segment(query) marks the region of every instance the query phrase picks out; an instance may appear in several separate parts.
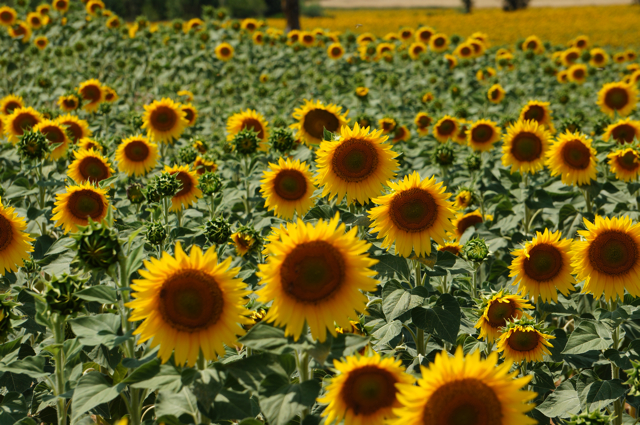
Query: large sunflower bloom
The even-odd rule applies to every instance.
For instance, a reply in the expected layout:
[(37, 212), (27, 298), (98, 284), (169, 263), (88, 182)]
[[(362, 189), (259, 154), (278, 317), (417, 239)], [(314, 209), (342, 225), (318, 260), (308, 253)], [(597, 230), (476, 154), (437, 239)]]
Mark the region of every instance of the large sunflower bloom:
[(310, 101), (305, 99), (304, 106), (295, 109), (292, 116), (299, 121), (289, 127), (298, 131), (299, 137), (306, 143), (312, 145), (318, 145), (324, 140), (324, 129), (334, 133), (339, 132), (342, 127), (347, 125), (349, 120), (346, 117), (349, 111), (342, 113), (342, 107), (332, 104), (325, 105), (320, 101)]
[(91, 79), (81, 83), (77, 89), (84, 102), (82, 108), (88, 112), (95, 112), (98, 108), (100, 104), (104, 99), (104, 92), (102, 84), (99, 80), (95, 79)]
[(95, 222), (101, 222), (107, 215), (109, 204), (106, 195), (108, 190), (95, 187), (91, 182), (86, 182), (78, 185), (68, 186), (65, 192), (56, 195), (55, 206), (52, 211), (53, 215), (51, 220), (56, 221), (56, 226), (62, 226), (65, 233), (73, 232), (77, 231), (78, 226), (87, 226), (90, 219)]
[(403, 406), (393, 411), (398, 417), (392, 425), (423, 425), (428, 424), (449, 425), (453, 424), (476, 425), (480, 424), (493, 425), (532, 425), (538, 422), (534, 419), (524, 415), (536, 406), (528, 401), (536, 398), (536, 392), (522, 390), (531, 379), (532, 375), (517, 378), (519, 371), (510, 372), (513, 363), (507, 361), (498, 365), (498, 354), (494, 352), (488, 356), (486, 360), (481, 359), (480, 350), (465, 356), (460, 345), (453, 358), (445, 351), (439, 352), (429, 367), (421, 366), (422, 378), (418, 380), (418, 386), (403, 384), (397, 385), (400, 392), (399, 399)]
[(509, 127), (503, 138), (502, 157), (502, 164), (506, 167), (511, 166), (511, 173), (518, 171), (522, 173), (529, 173), (533, 174), (544, 168), (545, 156), (552, 136), (549, 130), (534, 120), (528, 120), (526, 121), (519, 121)]
[(596, 151), (591, 146), (591, 140), (584, 135), (579, 133), (572, 133), (568, 131), (560, 135), (555, 143), (548, 149), (546, 164), (549, 168), (551, 172), (551, 176), (561, 175), (562, 182), (567, 185), (585, 185), (596, 179), (597, 174), (596, 165), (597, 160), (596, 155)]
[(520, 121), (533, 120), (539, 123), (538, 124), (546, 126), (553, 133), (555, 133), (555, 129), (552, 120), (552, 112), (549, 107), (550, 103), (531, 100), (521, 109), (519, 119)]
[(0, 6), (0, 25), (7, 26), (5, 27), (10, 27), (16, 22), (18, 14), (17, 14), (16, 10), (8, 6)]
[(610, 170), (618, 180), (628, 182), (637, 180), (640, 172), (640, 152), (632, 148), (628, 148), (624, 149), (618, 149), (606, 155), (609, 160)]
[(331, 379), (330, 383), (327, 387), (325, 396), (317, 401), (328, 405), (321, 415), (326, 417), (325, 424), (331, 424), (335, 422), (349, 424), (386, 425), (389, 419), (394, 418), (393, 409), (402, 406), (397, 399), (397, 384), (412, 385), (415, 380), (412, 376), (406, 373), (401, 361), (390, 358), (381, 358), (377, 352), (370, 356), (349, 356), (343, 361), (334, 360), (333, 364), (339, 373)]
[(154, 101), (149, 105), (144, 105), (145, 112), (143, 116), (143, 123), (142, 128), (146, 129), (149, 137), (152, 141), (157, 142), (172, 143), (174, 139), (178, 139), (188, 125), (185, 112), (181, 109), (179, 104), (168, 98), (164, 98), (159, 101)]
[(146, 270), (138, 270), (142, 278), (134, 280), (132, 286), (134, 300), (126, 304), (132, 311), (129, 321), (143, 321), (133, 333), (139, 336), (138, 345), (152, 338), (150, 347), (160, 346), (158, 354), (163, 363), (167, 362), (175, 350), (174, 358), (177, 365), (194, 366), (201, 352), (205, 360), (212, 360), (225, 355), (225, 345), (232, 346), (236, 343), (238, 335), (245, 334), (241, 326), (253, 323), (247, 316), (250, 312), (244, 307), (245, 299), (249, 294), (243, 281), (235, 277), (241, 268), (230, 268), (231, 256), (219, 263), (214, 247), (203, 253), (199, 247), (194, 244), (188, 257), (180, 245), (177, 241), (173, 257), (165, 251), (160, 259), (152, 258), (144, 263)]
[(66, 155), (69, 146), (71, 142), (65, 129), (64, 125), (57, 120), (43, 120), (34, 127), (32, 131), (38, 131), (42, 133), (48, 141), (50, 145), (59, 145), (51, 151), (50, 156), (52, 160), (57, 160)]
[(498, 339), (501, 333), (501, 329), (510, 321), (524, 317), (528, 317), (524, 310), (534, 308), (528, 301), (519, 295), (510, 294), (506, 294), (501, 291), (488, 300), (484, 306), (482, 315), (474, 327), (480, 329), (480, 338), (486, 339), (490, 343)]
[(433, 136), (441, 143), (446, 143), (449, 139), (453, 140), (457, 134), (459, 129), (458, 121), (454, 117), (446, 115), (438, 121), (435, 125), (433, 129)]
[(608, 141), (611, 139), (620, 144), (632, 143), (635, 139), (640, 140), (640, 121), (632, 120), (629, 118), (619, 120), (615, 123), (611, 124), (607, 127), (603, 136), (603, 140)]
[(497, 350), (502, 353), (503, 358), (507, 361), (519, 362), (523, 361), (532, 362), (539, 362), (543, 361), (544, 355), (550, 355), (549, 347), (554, 347), (548, 340), (556, 337), (543, 333), (531, 325), (519, 325), (515, 324), (509, 326), (507, 330), (501, 334), (497, 344)]
[(604, 85), (602, 89), (598, 93), (598, 98), (597, 103), (600, 107), (602, 112), (613, 118), (617, 114), (622, 117), (629, 115), (635, 108), (638, 100), (638, 90), (634, 85), (630, 85), (622, 82), (612, 82)]
[(264, 249), (268, 255), (266, 264), (259, 264), (259, 276), (265, 286), (257, 292), (259, 301), (264, 303), (273, 302), (265, 320), (279, 326), (285, 326), (285, 335), (299, 339), (306, 321), (314, 339), (325, 342), (327, 329), (333, 336), (337, 335), (335, 325), (344, 328), (351, 326), (349, 319), (364, 311), (368, 298), (361, 291), (375, 291), (378, 282), (373, 278), (376, 273), (370, 268), (378, 262), (366, 255), (371, 245), (357, 238), (357, 227), (345, 233), (345, 224), (338, 225), (339, 218), (337, 214), (331, 221), (319, 220), (315, 227), (311, 224), (298, 221), (278, 230), (278, 240), (274, 236)]
[(17, 271), (18, 267), (22, 267), (25, 259), (29, 258), (29, 253), (34, 251), (34, 249), (29, 242), (35, 241), (24, 231), (26, 228), (26, 220), (16, 214), (14, 207), (5, 207), (0, 197), (0, 275), (4, 275), (7, 272), (13, 272)]
[(164, 169), (164, 171), (172, 174), (177, 174), (177, 179), (181, 182), (182, 186), (180, 190), (173, 196), (170, 211), (174, 212), (190, 206), (203, 196), (202, 192), (198, 187), (199, 178), (196, 171), (191, 171), (188, 165), (184, 165), (180, 166), (176, 165), (170, 168), (167, 164)]
[(369, 127), (361, 128), (357, 122), (352, 130), (347, 126), (342, 127), (340, 131), (341, 136), (339, 140), (322, 142), (317, 152), (317, 167), (318, 173), (314, 179), (317, 186), (323, 188), (322, 197), (327, 196), (331, 199), (337, 197), (339, 202), (347, 195), (347, 203), (350, 204), (357, 200), (361, 204), (368, 202), (371, 198), (380, 194), (386, 182), (395, 176), (398, 163), (396, 159), (397, 153), (391, 149), (391, 145), (385, 142), (388, 137), (382, 135), (381, 130), (370, 131)]
[(266, 152), (268, 150), (269, 124), (263, 115), (255, 110), (247, 109), (247, 110), (236, 113), (228, 118), (226, 127), (227, 131), (227, 140), (231, 142), (239, 132), (245, 129), (251, 130), (257, 133), (257, 136), (260, 141), (259, 150)]
[(512, 252), (514, 258), (511, 264), (509, 277), (515, 277), (512, 285), (518, 285), (518, 291), (525, 296), (531, 296), (535, 302), (539, 298), (543, 301), (551, 300), (557, 303), (557, 290), (566, 296), (574, 289), (575, 280), (571, 273), (571, 262), (569, 251), (572, 240), (562, 239), (560, 231), (552, 233), (546, 228), (544, 233), (537, 232), (535, 236), (530, 242), (526, 242), (523, 248)]
[(30, 107), (20, 107), (13, 110), (11, 114), (3, 118), (5, 135), (8, 141), (14, 144), (18, 142), (19, 137), (23, 135), (25, 130), (31, 129), (43, 120), (42, 115), (34, 109)]
[(640, 296), (640, 284), (637, 279), (640, 274), (640, 223), (633, 224), (631, 218), (627, 216), (623, 217), (605, 218), (596, 215), (594, 223), (584, 219), (587, 230), (577, 232), (584, 240), (574, 241), (571, 249), (573, 272), (576, 276), (578, 281), (585, 281), (582, 292), (592, 294), (597, 299), (602, 297), (613, 300), (617, 297), (623, 300), (625, 288), (632, 296)]
[(488, 151), (492, 149), (494, 143), (500, 139), (501, 130), (496, 123), (488, 120), (481, 119), (473, 123), (467, 133), (467, 141), (470, 147), (475, 151)]
[(413, 249), (417, 255), (429, 256), (431, 252), (431, 239), (440, 244), (444, 244), (445, 232), (454, 230), (451, 221), (454, 217), (453, 203), (448, 201), (451, 196), (441, 182), (437, 184), (434, 176), (429, 179), (421, 180), (419, 174), (415, 172), (396, 183), (388, 182), (392, 193), (373, 199), (373, 202), (379, 206), (370, 209), (369, 216), (372, 221), (371, 228), (372, 233), (379, 233), (378, 238), (385, 238), (381, 247), (388, 248), (395, 243), (395, 252), (404, 257), (409, 257)]
[(273, 210), (275, 215), (288, 220), (292, 220), (296, 212), (299, 217), (303, 217), (314, 205), (313, 197), (313, 193), (315, 189), (309, 167), (306, 163), (299, 160), (295, 160), (279, 158), (278, 164), (272, 163), (269, 164), (269, 170), (264, 172), (261, 187), (261, 193), (265, 200), (265, 206), (269, 211)]
[(153, 169), (157, 163), (158, 155), (158, 148), (156, 144), (149, 141), (148, 138), (141, 135), (124, 138), (121, 143), (117, 148), (115, 157), (118, 162), (118, 166), (119, 170), (125, 173), (129, 176), (140, 176), (144, 175)]

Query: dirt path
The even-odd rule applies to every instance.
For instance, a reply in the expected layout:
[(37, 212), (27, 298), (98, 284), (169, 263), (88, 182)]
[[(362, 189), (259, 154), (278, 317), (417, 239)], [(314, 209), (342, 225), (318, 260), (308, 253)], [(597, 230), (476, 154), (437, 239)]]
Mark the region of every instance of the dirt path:
[[(384, 8), (407, 7), (461, 7), (461, 0), (319, 0), (324, 7), (331, 8)], [(531, 0), (530, 7), (556, 7), (579, 6), (603, 5), (626, 4), (630, 4), (631, 0)], [(502, 0), (474, 0), (474, 6), (480, 8), (499, 8), (502, 4)]]

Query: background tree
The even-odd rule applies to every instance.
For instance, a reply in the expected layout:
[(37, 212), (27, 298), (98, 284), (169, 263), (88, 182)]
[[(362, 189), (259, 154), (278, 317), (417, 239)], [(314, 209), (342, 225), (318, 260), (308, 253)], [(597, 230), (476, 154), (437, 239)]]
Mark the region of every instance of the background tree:
[(299, 0), (282, 0), (282, 9), (287, 21), (286, 31), (289, 31), (293, 29), (300, 29), (300, 21), (299, 17), (300, 13), (300, 9)]

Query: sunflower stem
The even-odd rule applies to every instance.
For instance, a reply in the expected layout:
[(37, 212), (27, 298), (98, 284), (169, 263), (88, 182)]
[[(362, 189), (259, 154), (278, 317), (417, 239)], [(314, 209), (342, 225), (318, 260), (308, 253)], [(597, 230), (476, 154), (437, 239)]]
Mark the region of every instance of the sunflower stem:
[(585, 199), (587, 211), (588, 213), (592, 214), (592, 203), (591, 196), (589, 192), (585, 190), (583, 190), (583, 194)]
[[(623, 399), (619, 398), (614, 401), (615, 418), (612, 422), (613, 425), (622, 425), (623, 421)], [(613, 338), (613, 344), (612, 348), (615, 350), (618, 350), (619, 344), (619, 326), (616, 326), (613, 331), (612, 340)], [(611, 362), (612, 379), (620, 379), (620, 369), (612, 360)], [(613, 313), (617, 308), (617, 301), (612, 299), (608, 305), (610, 313)]]
[(60, 398), (59, 396), (65, 392), (65, 376), (64, 378), (65, 361), (64, 356), (65, 318), (57, 314), (53, 319), (53, 329), (55, 343), (59, 346), (54, 358), (55, 364), (55, 383), (54, 394), (58, 396), (57, 403), (57, 415), (59, 424), (66, 424), (67, 420), (66, 403), (64, 398)]
[[(307, 352), (299, 351), (295, 357), (299, 378), (299, 385), (306, 381), (310, 379), (309, 362), (309, 356)], [(301, 421), (307, 416), (309, 412), (308, 408), (304, 408), (301, 414)]]
[(444, 294), (449, 292), (447, 286), (447, 281), (448, 275), (444, 275), (442, 278), (442, 289), (441, 293)]

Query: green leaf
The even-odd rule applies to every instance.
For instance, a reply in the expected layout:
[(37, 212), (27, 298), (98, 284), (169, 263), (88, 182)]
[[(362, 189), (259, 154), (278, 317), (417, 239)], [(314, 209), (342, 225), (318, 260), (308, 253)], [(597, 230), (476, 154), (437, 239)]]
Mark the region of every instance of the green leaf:
[(98, 372), (89, 372), (80, 379), (77, 386), (74, 391), (72, 399), (72, 409), (71, 424), (73, 425), (87, 412), (102, 404), (109, 402), (118, 396), (120, 392), (124, 390), (126, 386), (125, 384), (120, 384), (113, 386), (108, 382), (104, 375)]
[(323, 140), (328, 141), (333, 141), (334, 139), (333, 133), (325, 128), (323, 128)]
[(124, 336), (120, 334), (121, 319), (119, 315), (108, 313), (92, 316), (76, 318), (68, 321), (73, 331), (84, 346), (96, 346), (101, 344), (112, 349), (133, 336), (129, 335)]
[(161, 390), (165, 392), (179, 392), (183, 386), (182, 377), (179, 370), (168, 364), (160, 365), (160, 370), (152, 378), (148, 378), (131, 384), (131, 387), (147, 389), (152, 391)]
[(318, 381), (314, 380), (310, 380), (306, 381), (301, 384), (290, 384), (289, 379), (277, 374), (273, 374), (266, 377), (261, 384), (259, 394), (259, 400), (261, 408), (270, 425), (284, 425), (301, 413), (303, 409), (310, 407), (315, 403), (315, 400), (320, 390), (320, 385)]
[(278, 360), (278, 357), (269, 353), (263, 353), (232, 362), (228, 363), (224, 365), (227, 371), (243, 385), (257, 393), (263, 379), (272, 374), (278, 374), (288, 378), (288, 374)]
[(103, 285), (98, 285), (83, 289), (75, 294), (77, 297), (86, 301), (93, 301), (98, 302), (102, 304), (113, 304), (117, 302), (117, 293), (115, 288), (109, 286)]
[(377, 330), (373, 334), (373, 338), (377, 339), (375, 347), (377, 350), (383, 347), (398, 335), (402, 332), (402, 322), (395, 320), (391, 322), (386, 324)]
[(412, 310), (412, 319), (414, 324), (418, 327), (425, 330), (429, 333), (432, 333), (446, 341), (455, 344), (460, 327), (461, 315), (460, 306), (454, 297), (449, 294), (443, 294), (438, 300), (433, 308), (426, 308), (418, 307)]
[(589, 411), (599, 410), (605, 407), (614, 401), (625, 395), (627, 388), (620, 379), (615, 379), (604, 381), (597, 380), (585, 386), (584, 390), (580, 393), (585, 397), (586, 403), (589, 403)]
[(214, 422), (231, 421), (235, 421), (248, 416), (257, 416), (260, 410), (256, 403), (251, 399), (249, 391), (240, 392), (228, 389), (223, 389), (216, 397), (214, 404), (214, 408), (210, 410), (216, 416), (211, 418)]
[[(197, 423), (198, 412), (197, 405), (197, 400), (194, 394), (186, 388), (184, 388), (178, 394), (166, 391), (160, 391), (156, 399), (155, 408), (158, 423), (162, 422), (164, 417), (179, 419), (181, 416), (186, 415), (190, 417), (190, 421)], [(191, 422), (182, 422), (186, 424)]]
[(352, 355), (365, 347), (368, 343), (370, 339), (368, 337), (355, 334), (339, 334), (337, 337), (333, 338), (333, 342), (331, 348), (331, 352), (328, 359), (330, 363), (336, 359), (340, 359), (347, 356)]
[(591, 320), (583, 320), (578, 327), (570, 335), (562, 354), (581, 354), (593, 350), (604, 350), (608, 348), (612, 345), (612, 341), (611, 334), (607, 328), (602, 324)]
[(127, 377), (121, 382), (124, 384), (134, 384), (140, 382), (147, 381), (154, 377), (160, 373), (160, 359), (156, 359), (142, 365), (136, 369)]
[(383, 295), (383, 310), (388, 321), (391, 321), (412, 309), (422, 304), (424, 298), (417, 295), (413, 295), (408, 291), (404, 289), (396, 289), (390, 294), (386, 296)]
[(16, 392), (8, 392), (4, 397), (0, 405), (0, 425), (14, 425), (19, 421), (26, 417), (28, 412), (28, 405), (23, 395)]
[(581, 409), (578, 393), (575, 389), (570, 381), (565, 381), (552, 393), (547, 398), (544, 402), (537, 407), (538, 412), (539, 411), (549, 418), (554, 418), (558, 417), (563, 418), (568, 418), (572, 414), (577, 414)]
[(239, 339), (239, 342), (255, 350), (265, 351), (275, 354), (282, 354), (291, 351), (291, 348), (287, 346), (288, 339), (284, 336), (284, 329), (274, 327), (261, 322), (251, 328), (244, 336)]
[(380, 261), (371, 268), (379, 274), (380, 278), (392, 278), (396, 277), (401, 278), (406, 278), (410, 276), (410, 271), (407, 262), (405, 258), (389, 254), (384, 254), (380, 256), (373, 256), (371, 257)]
[(8, 364), (4, 364), (0, 363), (0, 372), (7, 372), (15, 374), (23, 374), (35, 379), (45, 378), (51, 374), (44, 371), (46, 359), (41, 356), (32, 356), (19, 360), (13, 361)]

